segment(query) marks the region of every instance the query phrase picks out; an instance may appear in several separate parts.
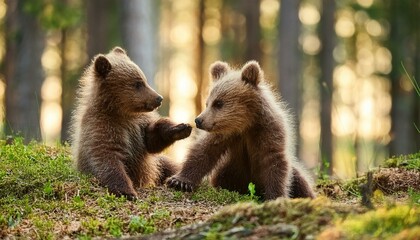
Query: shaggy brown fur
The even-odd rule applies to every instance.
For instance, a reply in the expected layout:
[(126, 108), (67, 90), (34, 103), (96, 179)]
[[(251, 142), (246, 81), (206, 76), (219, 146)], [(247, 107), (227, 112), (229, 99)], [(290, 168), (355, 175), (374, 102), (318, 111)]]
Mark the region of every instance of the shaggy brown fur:
[(213, 186), (217, 186), (242, 193), (247, 193), (249, 183), (253, 182), (256, 186), (257, 193), (261, 194), (266, 200), (281, 197), (308, 197), (313, 198), (315, 195), (312, 189), (310, 181), (305, 171), (294, 155), (294, 142), (289, 115), (283, 103), (279, 101), (264, 79), (262, 70), (257, 62), (251, 61), (244, 65), (241, 70), (232, 70), (225, 62), (216, 62), (210, 68), (210, 73), (214, 83), (207, 101), (207, 108), (195, 120), (197, 127), (205, 131), (191, 148), (180, 173), (170, 178), (167, 182), (169, 186), (180, 190), (189, 191), (194, 190), (204, 177), (211, 173), (210, 182)]
[(153, 110), (159, 107), (163, 98), (147, 84), (146, 78), (140, 68), (130, 60), (123, 49), (116, 47), (109, 54), (96, 56), (81, 78), (78, 104), (73, 117), (72, 151), (80, 171), (91, 174), (98, 178), (101, 184), (107, 187), (112, 194), (123, 195), (134, 199), (137, 195), (135, 188), (155, 185), (163, 183), (166, 178), (172, 175), (178, 170), (178, 166), (164, 156), (156, 155), (175, 141), (189, 136), (191, 132), (191, 126), (187, 124), (174, 124), (168, 119), (162, 118)]

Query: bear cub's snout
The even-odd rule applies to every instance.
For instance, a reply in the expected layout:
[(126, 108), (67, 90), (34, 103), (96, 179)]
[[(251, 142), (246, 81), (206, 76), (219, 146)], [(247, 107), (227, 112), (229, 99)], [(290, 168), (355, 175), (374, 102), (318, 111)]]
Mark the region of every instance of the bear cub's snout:
[(196, 126), (197, 128), (202, 129), (204, 129), (202, 127), (203, 119), (198, 117), (195, 119)]
[(163, 100), (163, 97), (159, 95), (155, 100), (156, 100), (156, 104), (159, 106), (160, 106)]

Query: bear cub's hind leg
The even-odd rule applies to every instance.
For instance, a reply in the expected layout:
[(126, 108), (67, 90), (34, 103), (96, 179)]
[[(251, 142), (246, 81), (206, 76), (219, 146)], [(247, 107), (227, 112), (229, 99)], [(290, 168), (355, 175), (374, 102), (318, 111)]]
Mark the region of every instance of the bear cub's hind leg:
[(252, 181), (250, 177), (250, 173), (245, 164), (239, 161), (234, 161), (232, 156), (225, 156), (230, 159), (223, 165), (217, 168), (212, 175), (210, 179), (211, 186), (220, 187), (232, 191), (236, 191), (242, 194), (248, 194), (248, 185)]
[(305, 177), (297, 168), (293, 167), (291, 185), (289, 194), (291, 198), (315, 198), (315, 194), (307, 179), (305, 179)]
[(180, 170), (180, 166), (172, 161), (168, 158), (162, 155), (160, 155), (156, 157), (156, 158), (158, 162), (159, 176), (159, 178), (157, 184), (162, 185), (163, 185), (168, 178), (174, 175)]
[(109, 192), (114, 194), (117, 196), (125, 196), (129, 200), (137, 200), (137, 194), (133, 186), (133, 184), (130, 178), (125, 171), (125, 167), (121, 161), (115, 159), (111, 160), (106, 160), (104, 159), (101, 165), (95, 170), (99, 173), (95, 175), (103, 186), (105, 186), (108, 188)]

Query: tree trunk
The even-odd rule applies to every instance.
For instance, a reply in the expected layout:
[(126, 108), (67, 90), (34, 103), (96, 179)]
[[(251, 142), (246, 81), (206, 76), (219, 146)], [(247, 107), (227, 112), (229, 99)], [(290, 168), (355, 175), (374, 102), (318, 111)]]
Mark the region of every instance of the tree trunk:
[(241, 9), (242, 4), (248, 1), (221, 1), (221, 34), (222, 36), (220, 46), (220, 58), (228, 62), (233, 65), (242, 65), (245, 55), (246, 39), (241, 36), (246, 36), (246, 29), (245, 24), (242, 20), (243, 14), (236, 10)]
[(320, 37), (322, 44), (322, 48), (319, 55), (321, 72), (320, 84), (321, 106), (321, 141), (320, 139), (322, 161), (321, 168), (325, 173), (332, 174), (333, 160), (333, 150), (331, 124), (332, 120), (331, 118), (333, 83), (333, 72), (335, 64), (333, 56), (333, 52), (335, 45), (335, 34), (334, 30), (335, 16), (335, 0), (322, 0), (322, 12), (320, 26)]
[(40, 127), (40, 110), (41, 100), (40, 91), (44, 78), (44, 74), (41, 59), (45, 45), (45, 36), (35, 16), (26, 13), (23, 9), (23, 1), (8, 0), (7, 2), (6, 27), (6, 57), (5, 64), (6, 69), (5, 73), (6, 83), (6, 134), (19, 133), (25, 138), (26, 143), (32, 139), (41, 140)]
[[(295, 125), (296, 132), (296, 136), (299, 136), (299, 132), (300, 94), (299, 88), (300, 84), (300, 68), (301, 52), (300, 52), (298, 40), (300, 32), (300, 23), (298, 16), (300, 1), (296, 0), (283, 0), (281, 3), (280, 13), (279, 34), (279, 59), (278, 63), (279, 75), (279, 86), (281, 95), (283, 99), (288, 105), (294, 115), (293, 117), (293, 121)], [(299, 141), (299, 137), (295, 138)], [(298, 152), (297, 148), (295, 152)]]
[(122, 0), (122, 21), (121, 25), (122, 29), (122, 35), (124, 46), (128, 52), (132, 60), (137, 64), (138, 64), (143, 71), (149, 83), (153, 87), (155, 88), (154, 79), (156, 68), (156, 36), (155, 17), (157, 13), (155, 9), (153, 0), (134, 1), (130, 0)]
[(61, 32), (60, 54), (62, 59), (61, 63), (60, 72), (61, 72), (62, 90), (61, 102), (63, 115), (62, 119), (61, 134), (61, 141), (64, 142), (70, 140), (69, 130), (70, 122), (75, 95), (75, 87), (78, 85), (75, 83), (69, 78), (68, 79), (67, 62), (66, 52), (68, 30), (64, 28)]
[(205, 11), (204, 0), (199, 0), (198, 19), (198, 26), (199, 28), (197, 36), (198, 40), (197, 53), (196, 79), (197, 87), (197, 93), (195, 97), (195, 109), (196, 117), (202, 110), (202, 99), (203, 77), (204, 51), (204, 42), (203, 37), (202, 35), (205, 15)]
[(110, 50), (108, 44), (109, 46), (110, 24), (110, 17), (109, 10), (112, 5), (112, 1), (108, 0), (88, 0), (87, 3), (87, 30), (88, 34), (87, 45), (88, 56), (91, 60), (97, 53), (105, 53)]
[[(413, 81), (416, 81), (416, 85), (420, 87), (420, 29), (418, 28), (418, 24), (420, 21), (420, 14), (418, 14), (420, 10), (420, 3), (416, 0), (412, 0), (410, 5), (411, 9), (411, 14), (412, 18), (411, 24), (411, 28), (413, 32), (413, 36), (415, 39), (415, 45), (414, 43), (415, 48), (414, 65), (415, 63), (414, 70), (414, 74), (413, 72), (414, 77)], [(413, 137), (414, 151), (419, 151), (420, 147), (420, 93), (415, 92), (414, 97), (413, 115), (414, 115), (413, 121), (413, 125), (415, 125), (416, 130)]]
[[(414, 118), (413, 120), (416, 128), (416, 132), (414, 135), (414, 139), (415, 147), (414, 145), (415, 150), (419, 150), (420, 148), (420, 93), (415, 94), (414, 114)], [(415, 77), (416, 78), (412, 80), (415, 80), (418, 86), (420, 86), (420, 29), (416, 28), (415, 30), (416, 42), (415, 47), (416, 45), (415, 66), (415, 71), (414, 75)], [(416, 14), (417, 19), (416, 23), (420, 22), (420, 15)], [(418, 4), (416, 9), (420, 10), (420, 4)]]
[(391, 26), (390, 39), (390, 49), (392, 56), (392, 65), (393, 67), (390, 76), (392, 84), (392, 88), (391, 93), (392, 97), (391, 120), (392, 118), (391, 133), (392, 139), (390, 145), (390, 154), (393, 155), (407, 154), (419, 150), (414, 148), (415, 144), (413, 141), (416, 131), (413, 123), (414, 115), (413, 111), (414, 107), (414, 91), (403, 87), (404, 86), (403, 81), (407, 81), (408, 76), (402, 71), (401, 63), (403, 63), (409, 74), (413, 72), (413, 68), (409, 65), (411, 61), (407, 61), (411, 52), (409, 41), (409, 34), (408, 23), (403, 20), (407, 17), (404, 8), (404, 2), (398, 1), (390, 1), (390, 21)]
[(260, 45), (261, 33), (260, 20), (259, 22), (260, 16), (260, 0), (249, 0), (244, 2), (246, 23), (245, 28), (246, 26), (246, 43), (245, 60), (247, 61), (252, 60), (261, 61), (261, 49)]

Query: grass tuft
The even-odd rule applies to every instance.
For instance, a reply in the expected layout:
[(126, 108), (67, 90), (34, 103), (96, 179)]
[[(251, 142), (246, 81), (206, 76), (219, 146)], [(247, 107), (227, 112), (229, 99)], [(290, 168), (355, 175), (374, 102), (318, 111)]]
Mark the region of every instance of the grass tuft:
[(214, 188), (206, 184), (199, 187), (196, 192), (194, 192), (191, 198), (196, 201), (208, 201), (213, 202), (220, 205), (232, 204), (232, 203), (248, 201), (252, 201), (257, 198), (256, 197), (255, 195), (242, 195), (236, 192), (225, 190), (227, 189)]
[(73, 182), (77, 181), (86, 182), (87, 178), (81, 175), (71, 167), (72, 163), (69, 152), (68, 147), (64, 146), (50, 147), (32, 142), (28, 145), (23, 144), (23, 138), (16, 137), (11, 145), (5, 143), (7, 141), (0, 141), (0, 158), (3, 162), (0, 166), (0, 196), (6, 196), (18, 199), (22, 199), (28, 196), (33, 199), (46, 197), (58, 199), (64, 197), (66, 187), (65, 183), (69, 181)]

